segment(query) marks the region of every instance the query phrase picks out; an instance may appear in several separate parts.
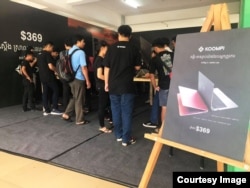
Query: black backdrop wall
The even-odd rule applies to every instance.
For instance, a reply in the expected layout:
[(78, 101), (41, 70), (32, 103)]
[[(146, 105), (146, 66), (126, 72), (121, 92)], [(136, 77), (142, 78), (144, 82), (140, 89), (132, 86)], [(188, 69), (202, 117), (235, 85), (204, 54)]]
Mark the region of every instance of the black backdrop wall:
[[(2, 107), (21, 104), (21, 101), (23, 89), (20, 75), (15, 71), (21, 60), (22, 56), (21, 55), (26, 49), (26, 47), (30, 45), (34, 47), (36, 52), (39, 52), (42, 48), (43, 43), (47, 41), (53, 41), (59, 49), (63, 49), (63, 42), (65, 37), (77, 33), (85, 34), (87, 36), (86, 41), (86, 45), (84, 50), (88, 56), (93, 56), (95, 43), (99, 40), (104, 39), (109, 43), (115, 42), (117, 36), (115, 32), (107, 29), (98, 27), (61, 16), (15, 3), (5, 0), (1, 0), (0, 5), (0, 23), (1, 25), (0, 36), (0, 95), (1, 93), (0, 107)], [(135, 42), (140, 41), (140, 37), (141, 37), (150, 44), (157, 36), (165, 36), (170, 38), (178, 34), (199, 32), (201, 27), (196, 27), (194, 28), (188, 28), (152, 31), (134, 33)], [(233, 27), (237, 27), (237, 25), (233, 25)], [(94, 33), (90, 31), (96, 31)]]
[[(1, 95), (0, 107), (10, 106), (12, 105), (21, 104), (22, 93), (23, 91), (21, 76), (17, 73), (16, 69), (22, 59), (22, 55), (26, 49), (27, 46), (33, 46), (36, 52), (41, 51), (43, 44), (47, 41), (53, 41), (55, 45), (62, 50), (64, 49), (63, 42), (66, 36), (72, 35), (77, 33), (86, 35), (86, 45), (84, 50), (88, 56), (93, 56), (93, 39), (92, 35), (88, 30), (89, 27), (96, 27), (86, 24), (84, 28), (83, 23), (64, 17), (60, 16), (40, 10), (14, 3), (6, 0), (2, 0), (0, 3), (0, 22), (1, 26), (0, 37), (0, 90)], [(102, 30), (97, 27), (101, 32)]]

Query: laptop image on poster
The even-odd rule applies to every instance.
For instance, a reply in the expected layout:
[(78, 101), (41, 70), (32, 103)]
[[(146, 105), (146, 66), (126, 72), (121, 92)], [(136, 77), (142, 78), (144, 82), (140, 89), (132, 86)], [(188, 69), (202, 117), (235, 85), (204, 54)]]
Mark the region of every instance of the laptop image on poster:
[(213, 111), (229, 109), (238, 107), (238, 105), (236, 104), (228, 97), (218, 88), (214, 88), (214, 83), (210, 80), (203, 74), (200, 71), (198, 74), (198, 90), (193, 89), (181, 86), (177, 87), (179, 88), (179, 93), (177, 94), (177, 98), (179, 110), (179, 115), (182, 116), (192, 115), (204, 113), (208, 112), (208, 106)]
[(210, 108), (213, 111), (230, 109), (239, 107), (238, 106), (234, 101), (233, 101), (225, 94), (218, 88), (215, 88), (214, 85), (216, 85), (203, 74), (200, 72), (199, 71), (198, 80), (198, 90), (200, 94), (203, 98), (205, 102)]
[(192, 89), (185, 87), (179, 86), (179, 92), (177, 95), (178, 104), (179, 108), (179, 115), (182, 116), (192, 115), (197, 114), (209, 112), (206, 104), (205, 103), (198, 90)]

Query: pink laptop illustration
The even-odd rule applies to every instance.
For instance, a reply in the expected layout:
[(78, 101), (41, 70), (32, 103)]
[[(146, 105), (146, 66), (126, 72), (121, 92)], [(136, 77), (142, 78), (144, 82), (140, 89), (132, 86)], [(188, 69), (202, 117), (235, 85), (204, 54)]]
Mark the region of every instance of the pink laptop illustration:
[(179, 112), (180, 116), (184, 116), (197, 114), (204, 113), (208, 112), (208, 109), (203, 99), (200, 95), (200, 93), (196, 90), (185, 87), (179, 86), (179, 94), (178, 92), (177, 97), (179, 108)]
[(214, 83), (210, 80), (203, 74), (200, 71), (198, 74), (198, 90), (193, 89), (181, 86), (178, 86), (179, 92), (177, 95), (178, 104), (179, 110), (179, 115), (182, 116), (192, 115), (204, 113), (208, 112), (209, 109), (213, 111), (229, 109), (238, 107), (239, 106), (235, 103), (228, 97), (218, 88), (214, 88)]

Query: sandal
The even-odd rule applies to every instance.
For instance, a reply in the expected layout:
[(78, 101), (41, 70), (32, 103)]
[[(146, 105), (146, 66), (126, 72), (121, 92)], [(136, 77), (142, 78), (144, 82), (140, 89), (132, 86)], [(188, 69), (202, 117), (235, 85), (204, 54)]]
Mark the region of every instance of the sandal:
[(82, 125), (90, 123), (90, 121), (86, 120), (84, 121), (75, 123), (77, 124), (75, 125)]
[[(62, 119), (68, 122), (72, 122), (72, 119), (70, 118), (71, 117), (65, 114), (63, 114), (62, 117)], [(67, 117), (66, 118), (66, 116), (67, 116)]]
[(103, 127), (99, 128), (99, 132), (100, 131), (103, 133), (111, 133), (113, 131), (109, 129), (106, 128), (106, 127)]

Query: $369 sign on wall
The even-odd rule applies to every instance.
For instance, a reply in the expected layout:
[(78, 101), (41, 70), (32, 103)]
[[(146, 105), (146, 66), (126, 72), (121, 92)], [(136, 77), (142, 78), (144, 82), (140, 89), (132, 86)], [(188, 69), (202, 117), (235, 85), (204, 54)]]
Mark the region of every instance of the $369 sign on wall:
[(20, 37), (22, 41), (28, 41), (37, 42), (41, 42), (43, 41), (43, 37), (41, 33), (37, 33), (33, 32), (33, 33), (31, 32), (22, 30), (20, 33)]

